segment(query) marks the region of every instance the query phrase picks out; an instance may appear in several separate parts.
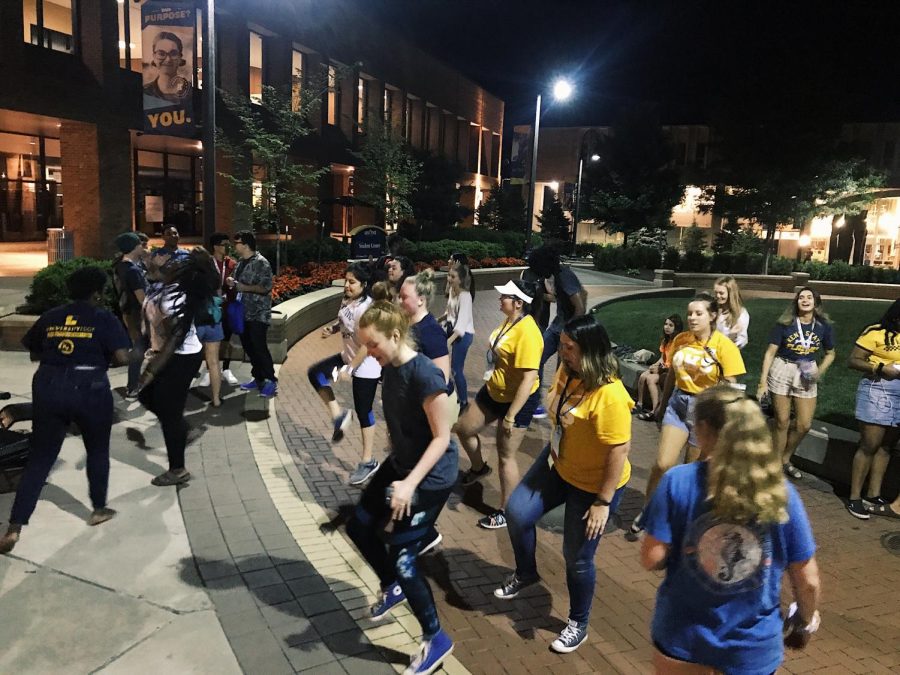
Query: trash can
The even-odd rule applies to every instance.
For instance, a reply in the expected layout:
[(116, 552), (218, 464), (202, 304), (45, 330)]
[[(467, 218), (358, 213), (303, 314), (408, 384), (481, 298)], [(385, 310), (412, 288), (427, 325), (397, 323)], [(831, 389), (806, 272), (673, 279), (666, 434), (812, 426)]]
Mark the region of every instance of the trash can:
[(74, 232), (66, 230), (62, 228), (47, 228), (48, 237), (47, 241), (48, 251), (48, 264), (52, 264), (56, 262), (61, 262), (68, 261), (74, 258)]

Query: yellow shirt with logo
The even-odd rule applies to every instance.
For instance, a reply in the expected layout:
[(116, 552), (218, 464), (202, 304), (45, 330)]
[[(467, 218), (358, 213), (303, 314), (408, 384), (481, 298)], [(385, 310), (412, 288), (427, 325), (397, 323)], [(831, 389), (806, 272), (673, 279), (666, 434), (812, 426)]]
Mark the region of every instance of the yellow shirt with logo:
[[(619, 379), (585, 393), (580, 379), (568, 377), (563, 366), (557, 372), (553, 385), (548, 395), (548, 415), (555, 432), (558, 408), (563, 432), (559, 455), (554, 464), (560, 476), (567, 482), (582, 490), (596, 493), (606, 477), (607, 465), (611, 448), (630, 441), (632, 420), (631, 411), (635, 404)], [(627, 457), (617, 484), (617, 488), (624, 486), (631, 477), (631, 466)], [(565, 400), (559, 409), (561, 396)]]
[[(516, 392), (524, 377), (523, 370), (538, 370), (543, 349), (543, 339), (541, 331), (532, 317), (527, 315), (510, 328), (506, 322), (491, 333), (489, 345), (493, 345), (497, 336), (502, 334), (494, 350), (495, 354), (492, 374), (486, 385), (490, 397), (497, 402), (508, 403), (514, 400)], [(540, 385), (536, 379), (530, 393), (534, 393)]]
[(893, 333), (888, 337), (887, 331), (876, 324), (865, 329), (856, 341), (856, 345), (869, 352), (868, 361), (874, 365), (881, 364), (887, 365), (900, 364), (900, 334)]
[(677, 388), (688, 393), (697, 394), (718, 383), (721, 379), (745, 374), (746, 370), (740, 351), (733, 342), (720, 332), (713, 331), (708, 341), (700, 341), (688, 330), (675, 337), (672, 346), (672, 368)]

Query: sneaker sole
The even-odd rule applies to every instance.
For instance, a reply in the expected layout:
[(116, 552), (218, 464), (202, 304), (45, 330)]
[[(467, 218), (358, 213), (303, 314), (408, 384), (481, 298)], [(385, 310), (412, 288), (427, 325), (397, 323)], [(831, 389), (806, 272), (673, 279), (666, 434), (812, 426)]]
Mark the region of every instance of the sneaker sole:
[(494, 592), (494, 596), (499, 599), (510, 600), (518, 597), (521, 593), (529, 588), (538, 584), (542, 581), (539, 578), (523, 586), (516, 592), (512, 594), (503, 595), (498, 593), (501, 589), (496, 589)]
[(556, 645), (555, 640), (550, 646), (553, 651), (559, 653), (570, 653), (576, 650), (586, 641), (587, 635), (575, 645), (570, 647), (566, 647), (561, 645)]
[(549, 416), (545, 413), (541, 414), (535, 414), (531, 417), (534, 419), (545, 419)]
[(451, 644), (450, 648), (441, 656), (442, 657), (426, 670), (415, 671), (408, 667), (404, 672), (404, 675), (408, 673), (411, 675), (430, 675), (443, 666), (446, 659), (452, 654), (455, 645)]
[(854, 517), (861, 520), (869, 520), (871, 516), (869, 513), (861, 514), (856, 512), (852, 510), (848, 506), (847, 511)]
[(351, 479), (349, 482), (349, 485), (359, 485), (363, 483), (376, 473), (380, 468), (382, 464), (379, 464), (361, 478), (355, 480)]
[(476, 524), (483, 529), (490, 530), (503, 529), (507, 527), (506, 523), (499, 525), (484, 524), (480, 521)]
[(419, 555), (424, 555), (432, 550), (441, 543), (443, 539), (442, 535), (438, 532), (438, 536), (419, 552)]

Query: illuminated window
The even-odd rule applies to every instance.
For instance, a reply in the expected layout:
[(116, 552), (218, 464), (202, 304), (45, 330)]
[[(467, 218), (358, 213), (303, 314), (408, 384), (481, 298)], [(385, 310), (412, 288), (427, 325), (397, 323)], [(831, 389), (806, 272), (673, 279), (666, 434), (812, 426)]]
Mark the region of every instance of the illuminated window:
[(23, 0), (23, 38), (26, 43), (53, 50), (74, 54), (73, 23), (74, 6), (78, 0)]
[(251, 31), (249, 35), (250, 43), (249, 76), (249, 93), (251, 101), (258, 104), (262, 102), (263, 90), (263, 40), (262, 36)]
[(339, 84), (337, 80), (337, 72), (335, 66), (327, 66), (327, 103), (326, 120), (328, 125), (336, 125), (338, 118), (338, 111), (340, 99)]
[(383, 101), (383, 122), (386, 129), (391, 130), (393, 122), (394, 91), (387, 87), (385, 87)]
[(358, 133), (365, 133), (368, 122), (368, 110), (369, 88), (369, 81), (359, 76), (358, 80), (357, 111), (356, 120)]
[(303, 83), (304, 71), (304, 52), (294, 49), (292, 53), (291, 84), (291, 109), (295, 112), (299, 111), (301, 106), (301, 92)]

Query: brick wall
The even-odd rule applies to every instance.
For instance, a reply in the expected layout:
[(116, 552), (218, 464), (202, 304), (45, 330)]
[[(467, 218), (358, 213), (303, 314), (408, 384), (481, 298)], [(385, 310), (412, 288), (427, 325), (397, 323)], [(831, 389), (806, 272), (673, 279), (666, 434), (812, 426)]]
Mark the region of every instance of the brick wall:
[(100, 206), (99, 160), (97, 127), (93, 124), (66, 120), (61, 123), (60, 132), (62, 171), (64, 183), (64, 208), (66, 228), (74, 232), (75, 240), (75, 252), (77, 256), (96, 255), (101, 247), (99, 239)]

